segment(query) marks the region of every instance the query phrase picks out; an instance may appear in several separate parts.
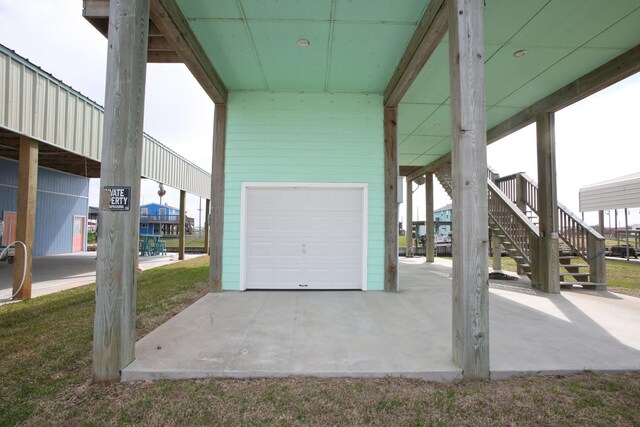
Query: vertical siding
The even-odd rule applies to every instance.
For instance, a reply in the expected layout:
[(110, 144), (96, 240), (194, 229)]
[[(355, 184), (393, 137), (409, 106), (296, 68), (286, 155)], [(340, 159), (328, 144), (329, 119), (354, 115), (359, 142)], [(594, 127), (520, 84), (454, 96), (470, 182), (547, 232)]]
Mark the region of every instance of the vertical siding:
[(229, 94), (225, 176), (225, 199), (223, 261), (223, 289), (239, 289), (240, 220), (240, 194), (242, 182), (347, 182), (368, 184), (368, 290), (383, 290), (384, 236), (384, 200), (383, 117), (382, 98), (377, 95), (314, 93), (279, 93), (233, 92)]
[[(78, 215), (86, 218), (88, 214), (88, 199), (89, 179), (40, 167), (38, 171), (38, 191), (36, 199), (36, 223), (34, 245), (34, 255), (38, 256), (72, 252), (73, 215)], [(17, 205), (18, 163), (10, 159), (0, 158), (0, 213), (7, 211), (16, 211)]]

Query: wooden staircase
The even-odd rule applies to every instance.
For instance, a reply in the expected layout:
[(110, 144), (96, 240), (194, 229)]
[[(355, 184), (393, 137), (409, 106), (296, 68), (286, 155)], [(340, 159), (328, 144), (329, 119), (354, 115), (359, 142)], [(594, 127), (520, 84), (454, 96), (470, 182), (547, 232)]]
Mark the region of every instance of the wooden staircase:
[[(501, 178), (492, 170), (488, 168), (488, 189), (489, 227), (491, 235), (497, 237), (503, 247), (518, 266), (518, 273), (527, 275), (535, 286), (538, 282), (536, 274), (540, 233), (538, 223), (537, 185), (525, 174), (516, 174)], [(588, 289), (606, 290), (604, 279), (604, 240), (601, 236), (563, 205), (558, 202), (559, 232), (559, 248), (560, 286), (564, 288), (579, 286)], [(447, 193), (452, 197), (453, 181), (451, 175), (451, 164), (443, 166), (434, 173)]]

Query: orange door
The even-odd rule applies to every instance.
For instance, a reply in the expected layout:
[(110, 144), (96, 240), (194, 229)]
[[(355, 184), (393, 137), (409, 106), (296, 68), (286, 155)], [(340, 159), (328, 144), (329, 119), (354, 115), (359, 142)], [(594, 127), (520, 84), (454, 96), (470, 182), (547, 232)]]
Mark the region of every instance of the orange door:
[(4, 226), (4, 233), (2, 237), (2, 246), (6, 246), (10, 243), (15, 241), (17, 215), (16, 212), (11, 212), (5, 211), (3, 216)]
[(84, 233), (85, 227), (85, 218), (81, 216), (74, 216), (73, 231), (73, 252), (78, 252), (83, 250), (83, 243), (85, 232)]

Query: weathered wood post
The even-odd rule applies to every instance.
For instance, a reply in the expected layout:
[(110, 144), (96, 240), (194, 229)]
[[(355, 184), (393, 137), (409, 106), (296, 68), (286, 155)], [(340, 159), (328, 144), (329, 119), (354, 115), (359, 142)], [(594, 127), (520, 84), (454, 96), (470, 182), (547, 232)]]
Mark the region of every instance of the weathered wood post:
[(149, 14), (149, 0), (131, 0), (126, 2), (112, 1), (109, 7), (108, 51), (104, 125), (104, 141), (102, 149), (100, 209), (100, 234), (97, 266), (96, 307), (94, 326), (93, 355), (93, 379), (100, 382), (119, 380), (121, 370), (133, 361), (135, 340), (136, 287), (136, 255), (138, 251), (140, 204), (140, 187), (144, 102)]
[(471, 379), (489, 378), (489, 306), (488, 283), (488, 226), (486, 134), (484, 84), (483, 19), (483, 2), (475, 0), (449, 0), (449, 56), (452, 122), (453, 231), (453, 301), (453, 324), (452, 337), (453, 360), (462, 368), (464, 377)]
[(406, 186), (405, 190), (406, 194), (405, 198), (406, 214), (405, 234), (406, 248), (405, 256), (409, 258), (413, 257), (413, 219), (412, 215), (413, 207), (413, 181), (406, 179)]
[(209, 227), (210, 205), (210, 199), (206, 199), (205, 206), (205, 214), (204, 237), (204, 251), (205, 255), (210, 253), (209, 237)]
[(497, 236), (495, 232), (492, 235), (492, 258), (493, 262), (492, 267), (494, 271), (502, 271), (501, 266), (502, 246), (500, 240)]
[[(32, 288), (32, 268), (33, 246), (35, 235), (35, 219), (38, 171), (38, 157), (39, 151), (38, 142), (22, 135), (20, 138), (18, 174), (18, 197), (16, 221), (16, 230), (15, 239), (25, 244), (26, 249), (20, 245), (16, 245), (13, 270), (13, 289), (14, 299), (26, 300), (31, 298)], [(23, 272), (25, 277), (23, 283)]]
[(397, 135), (397, 108), (384, 107), (384, 162), (385, 172), (384, 176), (385, 194), (385, 239), (384, 290), (387, 292), (398, 292), (398, 183), (399, 169)]
[(427, 173), (425, 176), (425, 195), (426, 203), (425, 210), (426, 214), (425, 225), (425, 240), (426, 262), (434, 262), (435, 242), (434, 219), (434, 206), (433, 195), (434, 191), (433, 182), (433, 173)]
[(540, 264), (539, 275), (540, 289), (545, 292), (554, 293), (560, 293), (559, 266), (559, 240), (556, 177), (555, 132), (555, 121), (553, 113), (543, 113), (538, 116), (536, 121), (537, 137), (538, 187), (538, 210), (540, 225), (539, 266)]
[(179, 222), (179, 226), (178, 235), (179, 239), (178, 260), (185, 260), (185, 251), (186, 217), (186, 190), (180, 190), (180, 201)]
[(210, 240), (211, 244), (210, 255), (210, 292), (222, 292), (222, 256), (224, 217), (225, 156), (227, 113), (227, 104), (216, 104), (214, 115), (214, 127), (212, 161), (211, 190), (211, 200), (212, 204)]

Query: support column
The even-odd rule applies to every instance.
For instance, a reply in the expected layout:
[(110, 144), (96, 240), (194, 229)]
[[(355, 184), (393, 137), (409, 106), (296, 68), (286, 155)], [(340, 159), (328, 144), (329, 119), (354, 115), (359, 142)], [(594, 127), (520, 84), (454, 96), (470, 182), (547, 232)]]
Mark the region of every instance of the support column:
[(205, 204), (205, 214), (204, 237), (204, 251), (205, 255), (210, 253), (209, 238), (209, 227), (210, 205), (210, 199), (206, 199)]
[(387, 292), (398, 292), (398, 208), (398, 183), (399, 169), (398, 154), (397, 131), (397, 108), (384, 108), (384, 161), (385, 173), (384, 177), (385, 193), (385, 251), (384, 290)]
[(21, 135), (20, 139), (19, 160), (18, 193), (16, 234), (15, 235), (16, 240), (24, 243), (26, 247), (26, 255), (23, 247), (19, 244), (15, 246), (15, 254), (13, 270), (13, 289), (14, 299), (26, 300), (31, 298), (33, 245), (35, 233), (35, 219), (38, 171), (38, 142)]
[(412, 216), (413, 206), (412, 204), (413, 200), (413, 190), (412, 192), (413, 181), (406, 180), (406, 194), (405, 198), (406, 214), (405, 235), (406, 239), (406, 251), (405, 256), (409, 258), (413, 257), (413, 220)]
[(425, 197), (426, 201), (425, 212), (425, 238), (426, 244), (425, 248), (426, 254), (426, 262), (434, 262), (435, 242), (434, 217), (434, 205), (433, 196), (434, 192), (433, 181), (433, 174), (428, 172), (425, 176)]
[(553, 113), (543, 113), (536, 118), (537, 134), (538, 188), (538, 211), (540, 223), (539, 268), (539, 282), (541, 290), (550, 293), (560, 293), (559, 266), (559, 247), (556, 178), (555, 143), (555, 119)]
[(492, 238), (492, 247), (493, 271), (497, 272), (501, 272), (501, 260), (502, 246), (500, 241), (494, 232)]
[(179, 226), (178, 235), (179, 239), (178, 260), (185, 260), (185, 250), (186, 216), (186, 191), (181, 189), (180, 194), (180, 203)]
[[(136, 257), (138, 250), (140, 207), (140, 188), (144, 101), (149, 13), (149, 0), (131, 0), (126, 2), (110, 2), (109, 13), (108, 48), (104, 124), (104, 141), (102, 146), (100, 209), (100, 235), (97, 265), (96, 290), (96, 305), (93, 346), (93, 376), (95, 382), (119, 381), (121, 370), (134, 360), (136, 296)], [(128, 209), (113, 209), (112, 195), (129, 192)]]
[(602, 210), (598, 211), (598, 217), (599, 221), (600, 233), (604, 238), (605, 236), (605, 229), (604, 212), (605, 211)]
[(224, 213), (225, 159), (227, 108), (227, 104), (215, 104), (212, 162), (211, 189), (211, 200), (212, 204), (210, 240), (211, 244), (210, 253), (210, 292), (222, 292), (222, 258)]
[(484, 88), (483, 13), (483, 2), (475, 0), (449, 0), (449, 55), (452, 121), (453, 234), (453, 260), (452, 283), (453, 324), (452, 337), (453, 360), (462, 368), (464, 377), (470, 379), (485, 379), (489, 377), (488, 230), (486, 135)]

